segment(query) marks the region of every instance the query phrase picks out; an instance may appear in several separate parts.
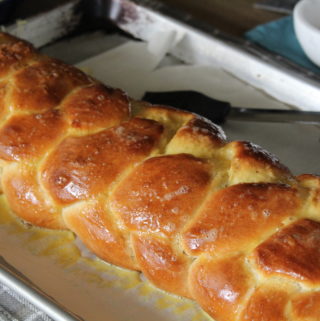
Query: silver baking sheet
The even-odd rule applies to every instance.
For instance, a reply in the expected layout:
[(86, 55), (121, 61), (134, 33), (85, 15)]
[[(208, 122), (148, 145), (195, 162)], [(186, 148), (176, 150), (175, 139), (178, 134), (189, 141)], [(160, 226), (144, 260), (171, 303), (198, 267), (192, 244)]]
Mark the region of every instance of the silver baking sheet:
[(4, 284), (36, 306), (57, 321), (83, 321), (83, 319), (77, 316), (71, 312), (61, 304), (56, 301), (44, 292), (36, 285), (31, 281), (22, 273), (16, 269), (11, 265), (0, 255), (0, 282)]
[[(195, 19), (190, 15), (179, 11), (175, 11), (163, 2), (152, 0), (101, 0), (92, 2), (92, 6), (100, 18), (109, 19), (115, 23), (119, 28), (140, 39), (149, 40), (160, 31), (172, 30), (176, 31), (179, 42), (170, 53), (188, 63), (199, 63), (219, 66), (249, 84), (294, 107), (306, 110), (318, 110), (320, 106), (320, 76), (295, 64), (280, 56), (269, 52), (242, 39), (229, 36)], [(8, 31), (39, 46), (45, 45), (62, 36), (67, 34), (77, 26), (83, 13), (77, 9), (80, 1), (74, 0), (61, 7), (29, 20), (24, 24), (19, 24), (9, 27)]]
[[(17, 291), (56, 320), (117, 321), (142, 321), (151, 319), (155, 321), (204, 321), (209, 319), (194, 302), (166, 294), (152, 287), (135, 272), (125, 271), (105, 264), (94, 258), (81, 255), (71, 262), (68, 253), (78, 253), (72, 234), (66, 232), (52, 233), (33, 229), (26, 231), (5, 218), (0, 218), (0, 254), (5, 259), (0, 261), (0, 280)], [(157, 32), (174, 28), (177, 32), (178, 46), (170, 53), (188, 63), (211, 64), (224, 69), (242, 79), (254, 84), (288, 104), (289, 86), (300, 89), (289, 91), (295, 95), (294, 102), (303, 102), (299, 108), (319, 107), (319, 87), (316, 77), (309, 78), (295, 70), (291, 70), (285, 67), (279, 68), (277, 64), (269, 64), (269, 60), (254, 56), (240, 45), (228, 40), (222, 41), (221, 37), (215, 37), (163, 15), (163, 7), (153, 8), (139, 6), (135, 3), (127, 1), (109, 1), (108, 9), (104, 14), (110, 16), (121, 28), (142, 39), (149, 41)], [(29, 40), (42, 48), (43, 52), (74, 64), (124, 43), (128, 40), (123, 35), (113, 34), (107, 36), (99, 32), (87, 34), (74, 38), (49, 44), (75, 29), (81, 18), (81, 13), (76, 9), (79, 1), (72, 1), (66, 5), (8, 28), (12, 33)], [(320, 154), (319, 144), (320, 132), (318, 127), (286, 124), (252, 123), (230, 121), (225, 124), (224, 128), (230, 139), (244, 139), (254, 141), (277, 155), (296, 175), (303, 172), (320, 173), (320, 166), (318, 161)], [(260, 80), (256, 80), (258, 71), (262, 76)], [(233, 58), (238, 61), (236, 67)], [(251, 67), (243, 69), (243, 65)], [(280, 78), (280, 82), (273, 78)]]
[(52, 10), (48, 11), (25, 20), (18, 20), (15, 24), (8, 26), (2, 26), (2, 31), (5, 31), (20, 38), (30, 41), (35, 47), (41, 47), (71, 33), (79, 24), (83, 15), (83, 13), (77, 9), (80, 3), (80, 0), (73, 0)]
[(320, 75), (315, 74), (296, 65), (278, 55), (273, 54), (254, 45), (247, 41), (226, 35), (194, 19), (189, 15), (173, 11), (162, 2), (151, 0), (130, 1), (126, 0), (109, 0), (108, 15), (119, 27), (140, 39), (149, 40), (160, 30), (175, 30), (179, 39), (178, 45), (170, 53), (189, 63), (198, 63), (219, 66), (249, 84), (264, 91), (274, 97), (293, 106), (307, 110), (320, 110)]

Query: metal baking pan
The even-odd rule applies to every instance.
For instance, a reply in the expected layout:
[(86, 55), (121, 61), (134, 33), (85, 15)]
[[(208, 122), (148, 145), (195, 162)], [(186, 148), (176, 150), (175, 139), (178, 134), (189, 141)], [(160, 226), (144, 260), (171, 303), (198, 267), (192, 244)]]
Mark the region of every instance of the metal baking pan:
[(108, 0), (80, 1), (71, 1), (71, 2), (56, 9), (34, 18), (27, 22), (24, 28), (18, 25), (9, 27), (8, 31), (20, 37), (30, 41), (39, 47), (43, 46), (61, 37), (69, 34), (80, 27), (82, 31), (87, 28), (102, 27), (110, 26), (110, 20), (119, 28), (139, 39), (148, 40), (161, 30), (174, 30), (181, 35), (181, 40), (170, 53), (188, 63), (198, 63), (216, 65), (220, 67), (253, 86), (261, 89), (272, 96), (290, 105), (307, 110), (317, 110), (320, 106), (320, 76), (278, 55), (263, 49), (243, 39), (229, 36), (181, 11), (174, 10), (163, 2), (152, 0)]
[[(36, 46), (46, 51), (46, 46), (66, 37), (72, 37), (86, 32), (98, 29), (108, 33), (123, 30), (128, 34), (142, 40), (147, 40), (153, 37), (155, 33), (164, 30), (175, 30), (180, 36), (180, 41), (171, 54), (188, 63), (198, 63), (218, 66), (242, 80), (258, 88), (262, 89), (272, 96), (286, 103), (297, 106), (302, 109), (315, 110), (320, 107), (320, 77), (295, 65), (280, 57), (258, 48), (244, 40), (234, 38), (212, 29), (204, 24), (181, 12), (174, 11), (161, 2), (148, 0), (137, 1), (119, 0), (107, 0), (85, 1), (74, 0), (47, 12), (3, 29), (15, 35), (31, 42)], [(12, 288), (45, 312), (55, 320), (84, 320), (68, 310), (76, 311), (79, 304), (75, 302), (71, 309), (64, 306), (35, 285), (34, 281), (29, 279), (15, 268), (20, 265), (13, 261), (29, 260), (22, 252), (9, 264), (4, 258), (0, 258), (0, 281)], [(93, 46), (86, 51), (86, 56), (74, 56), (68, 63), (73, 63), (107, 49), (115, 43), (98, 46)], [(146, 308), (145, 320), (164, 320), (166, 315), (156, 316)], [(110, 320), (114, 319), (112, 314), (106, 317)], [(77, 289), (77, 284), (73, 284), (73, 289)], [(107, 295), (117, 295), (110, 291)], [(125, 302), (130, 302), (131, 298), (126, 298)], [(239, 130), (246, 130), (242, 125)], [(89, 297), (91, 292), (87, 289)], [(32, 264), (27, 268), (32, 269)]]

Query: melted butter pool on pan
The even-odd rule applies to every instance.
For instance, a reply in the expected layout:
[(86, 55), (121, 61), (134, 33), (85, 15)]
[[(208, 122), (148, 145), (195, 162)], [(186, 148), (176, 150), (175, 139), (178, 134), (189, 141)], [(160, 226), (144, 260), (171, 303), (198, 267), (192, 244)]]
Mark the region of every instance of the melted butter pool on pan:
[(41, 257), (49, 257), (52, 261), (78, 277), (78, 278), (99, 288), (117, 288), (127, 291), (132, 291), (133, 295), (138, 296), (138, 300), (156, 309), (165, 310), (175, 314), (174, 320), (205, 321), (212, 320), (196, 303), (190, 300), (173, 295), (167, 293), (154, 287), (151, 283), (146, 280), (142, 280), (139, 272), (127, 270), (111, 265), (95, 257), (91, 258), (83, 257), (75, 242), (75, 237), (73, 233), (68, 231), (60, 231), (37, 228), (23, 223), (12, 215), (8, 205), (4, 196), (0, 195), (0, 229), (4, 230), (9, 236), (16, 236), (19, 246), (25, 247), (30, 254)]

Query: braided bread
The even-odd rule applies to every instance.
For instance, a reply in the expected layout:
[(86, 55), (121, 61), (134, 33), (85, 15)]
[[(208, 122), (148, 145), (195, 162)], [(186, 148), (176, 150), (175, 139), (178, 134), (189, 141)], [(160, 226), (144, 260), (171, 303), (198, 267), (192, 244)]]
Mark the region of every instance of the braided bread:
[(40, 227), (54, 229), (70, 229), (100, 258), (118, 266), (143, 272), (154, 285), (166, 291), (196, 300), (208, 314), (218, 321), (320, 321), (320, 178), (312, 175), (295, 176), (272, 155), (254, 144), (238, 141), (228, 143), (221, 129), (207, 120), (193, 114), (171, 108), (132, 100), (120, 90), (107, 87), (74, 68), (54, 59), (41, 55), (28, 43), (3, 33), (0, 37), (0, 96), (1, 112), (0, 143), (1, 189), (16, 216), (29, 223)]

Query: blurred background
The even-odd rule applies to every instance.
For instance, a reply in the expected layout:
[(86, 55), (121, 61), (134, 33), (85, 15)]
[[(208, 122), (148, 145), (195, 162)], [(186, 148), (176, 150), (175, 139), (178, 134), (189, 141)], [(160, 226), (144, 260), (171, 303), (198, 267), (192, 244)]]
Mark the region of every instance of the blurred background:
[[(246, 0), (234, 0), (230, 1), (220, 0), (157, 0), (159, 2), (163, 2), (169, 4), (174, 8), (181, 9), (191, 14), (196, 18), (200, 19), (223, 31), (236, 36), (243, 36), (244, 33), (257, 25), (281, 18), (289, 13), (297, 1), (295, 0), (268, 0), (264, 1)], [(12, 8), (10, 15), (6, 15), (2, 14), (2, 23), (7, 22), (12, 22), (17, 19), (24, 19), (29, 16), (49, 9), (67, 1), (65, 0), (48, 0), (44, 1), (34, 0), (23, 1), (19, 0), (2, 0), (3, 6), (5, 2), (9, 3)]]

